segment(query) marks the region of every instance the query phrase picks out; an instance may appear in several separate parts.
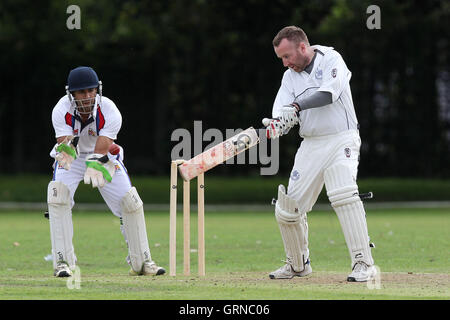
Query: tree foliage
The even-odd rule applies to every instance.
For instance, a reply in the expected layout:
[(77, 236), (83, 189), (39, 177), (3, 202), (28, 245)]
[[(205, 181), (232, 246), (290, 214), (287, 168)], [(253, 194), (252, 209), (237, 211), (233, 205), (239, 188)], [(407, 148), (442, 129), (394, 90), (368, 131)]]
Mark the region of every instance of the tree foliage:
[[(360, 170), (362, 176), (411, 176), (448, 177), (450, 173), (450, 113), (449, 31), (450, 5), (445, 1), (377, 1), (381, 11), (381, 30), (369, 30), (366, 26), (368, 1), (350, 0), (295, 1), (289, 0), (265, 1), (198, 0), (186, 1), (119, 1), (93, 0), (73, 1), (47, 0), (32, 2), (21, 0), (3, 0), (0, 4), (0, 62), (2, 66), (0, 106), (0, 164), (3, 171), (9, 173), (32, 172), (50, 172), (52, 163), (48, 153), (55, 142), (50, 111), (63, 94), (69, 70), (80, 65), (90, 65), (96, 70), (104, 84), (104, 94), (115, 101), (125, 119), (117, 142), (126, 146), (126, 163), (134, 174), (162, 174), (168, 172), (172, 143), (170, 134), (177, 128), (185, 128), (192, 131), (194, 120), (203, 120), (203, 129), (260, 127), (260, 119), (270, 116), (273, 101), (279, 86), (284, 69), (274, 54), (271, 42), (275, 34), (285, 25), (299, 25), (306, 31), (311, 43), (332, 46), (341, 53), (353, 75), (351, 85), (363, 142)], [(288, 174), (300, 139), (292, 132), (280, 142), (280, 173)], [(69, 30), (66, 26), (67, 6), (77, 4), (81, 10), (81, 30)], [(249, 168), (244, 165), (217, 171), (228, 174), (246, 174)]]

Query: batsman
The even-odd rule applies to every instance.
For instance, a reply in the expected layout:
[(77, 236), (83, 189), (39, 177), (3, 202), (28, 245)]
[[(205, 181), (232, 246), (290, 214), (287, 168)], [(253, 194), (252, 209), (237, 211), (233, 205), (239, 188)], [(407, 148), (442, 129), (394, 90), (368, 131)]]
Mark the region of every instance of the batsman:
[[(151, 256), (148, 241), (142, 201), (135, 187), (133, 187), (123, 162), (124, 150), (113, 143), (119, 132), (122, 122), (121, 113), (112, 100), (102, 95), (102, 84), (93, 68), (81, 66), (71, 70), (68, 76), (66, 94), (57, 103), (52, 112), (52, 122), (55, 133), (56, 143), (49, 155), (54, 158), (53, 177), (48, 186), (47, 196), (54, 274), (57, 277), (71, 277), (77, 261), (72, 241), (73, 235), (72, 208), (74, 204), (74, 195), (81, 180), (97, 188), (112, 213), (120, 219), (120, 229), (128, 246), (128, 255), (126, 260), (131, 267), (130, 275), (160, 275), (165, 273), (164, 269), (156, 265)], [(93, 245), (91, 250), (102, 250), (100, 246)], [(116, 148), (113, 152), (112, 145)]]
[(272, 110), (272, 118), (263, 119), (267, 137), (273, 139), (282, 136), (295, 126), (299, 124), (299, 135), (303, 140), (296, 154), (287, 189), (281, 184), (278, 189), (278, 198), (275, 204), (275, 214), (281, 234), (286, 255), (286, 264), (268, 275), (273, 279), (289, 279), (295, 276), (308, 276), (312, 271), (308, 241), (307, 213), (311, 211), (324, 185), (330, 202), (340, 222), (351, 260), (351, 271), (346, 280), (352, 282), (362, 282), (370, 280), (377, 273), (372, 257), (365, 212), (356, 181), (359, 161), (361, 140), (349, 82), (352, 75), (340, 54), (331, 47), (317, 45), (311, 46), (305, 33), (300, 27), (288, 26), (279, 31), (272, 43), (276, 55), (288, 69), (284, 74)]

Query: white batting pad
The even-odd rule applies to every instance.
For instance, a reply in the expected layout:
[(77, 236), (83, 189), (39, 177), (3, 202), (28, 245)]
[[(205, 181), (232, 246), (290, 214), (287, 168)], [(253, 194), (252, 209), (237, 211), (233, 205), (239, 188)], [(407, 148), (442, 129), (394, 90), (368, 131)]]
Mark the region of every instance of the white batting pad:
[(64, 183), (57, 181), (51, 181), (48, 186), (47, 200), (49, 216), (51, 240), (52, 245), (53, 267), (56, 269), (57, 262), (66, 262), (71, 269), (75, 268), (76, 259), (72, 242), (73, 236), (73, 227), (71, 211), (71, 202), (70, 191)]
[(362, 261), (370, 266), (374, 263), (369, 245), (369, 239), (364, 207), (359, 195), (356, 179), (353, 176), (350, 168), (344, 164), (338, 164), (327, 169), (324, 174), (324, 178), (328, 196), (332, 206), (336, 213), (340, 222), (351, 258), (352, 262), (352, 268), (357, 261)]
[(288, 261), (290, 262), (294, 271), (299, 272), (304, 271), (304, 263), (306, 262), (308, 253), (308, 227), (305, 213), (300, 213), (296, 201), (288, 196), (283, 185), (279, 185), (278, 192), (278, 199), (275, 206), (275, 214), (279, 227)]
[(132, 269), (139, 274), (142, 270), (143, 265), (145, 261), (151, 261), (150, 249), (149, 248), (143, 209), (143, 203), (139, 196), (135, 187), (132, 187), (124, 196), (121, 201), (122, 214), (123, 228), (126, 236), (129, 254)]

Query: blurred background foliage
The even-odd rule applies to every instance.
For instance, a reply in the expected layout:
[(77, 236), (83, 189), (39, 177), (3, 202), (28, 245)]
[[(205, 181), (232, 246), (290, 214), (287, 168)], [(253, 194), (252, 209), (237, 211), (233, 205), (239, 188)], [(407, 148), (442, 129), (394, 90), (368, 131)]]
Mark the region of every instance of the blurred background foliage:
[[(0, 91), (0, 172), (4, 174), (41, 173), (50, 174), (52, 161), (48, 155), (55, 142), (51, 119), (51, 110), (64, 92), (68, 71), (79, 65), (93, 66), (104, 85), (104, 95), (112, 99), (122, 112), (123, 124), (117, 142), (126, 148), (125, 161), (128, 168), (134, 175), (168, 175), (171, 151), (176, 142), (171, 141), (171, 133), (179, 127), (193, 132), (194, 120), (202, 120), (202, 130), (234, 128), (260, 127), (261, 118), (271, 115), (272, 104), (280, 83), (284, 68), (273, 52), (271, 42), (276, 33), (285, 25), (297, 25), (305, 29), (311, 43), (332, 46), (341, 53), (353, 74), (351, 85), (363, 143), (361, 152), (360, 177), (411, 177), (450, 178), (450, 72), (449, 68), (450, 2), (434, 0), (424, 1), (412, 0), (392, 1), (340, 0), (296, 1), (288, 0), (256, 1), (207, 0), (147, 1), (90, 0), (78, 1), (44, 0), (37, 1), (1, 0), (0, 5)], [(294, 129), (280, 140), (280, 175), (288, 175), (300, 140)], [(250, 175), (260, 172), (257, 165), (242, 166), (222, 166), (214, 172), (219, 175)], [(374, 4), (381, 8), (381, 30), (369, 30), (366, 26), (368, 6)], [(81, 10), (81, 30), (69, 30), (65, 24), (71, 14), (66, 12), (68, 5), (77, 4)]]

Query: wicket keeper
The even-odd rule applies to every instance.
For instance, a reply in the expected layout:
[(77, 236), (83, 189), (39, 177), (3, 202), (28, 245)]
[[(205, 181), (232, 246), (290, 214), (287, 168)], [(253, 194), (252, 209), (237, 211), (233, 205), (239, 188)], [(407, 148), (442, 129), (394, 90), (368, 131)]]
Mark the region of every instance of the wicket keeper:
[[(121, 114), (113, 101), (102, 95), (102, 84), (93, 68), (81, 66), (71, 70), (68, 76), (66, 94), (58, 102), (52, 112), (52, 121), (55, 132), (56, 144), (52, 149), (50, 155), (54, 159), (52, 180), (49, 184), (47, 196), (54, 272), (55, 277), (66, 277), (71, 276), (77, 261), (72, 241), (73, 235), (72, 210), (74, 203), (74, 195), (81, 180), (86, 184), (91, 184), (93, 188), (97, 188), (107, 205), (114, 215), (120, 218), (120, 228), (128, 247), (127, 263), (131, 266), (130, 275), (160, 275), (165, 273), (164, 269), (156, 265), (151, 256), (149, 248), (143, 209), (143, 203), (131, 182), (123, 162), (124, 152), (122, 146), (119, 153), (114, 155), (108, 151), (120, 130), (122, 122)], [(92, 246), (92, 250), (101, 250), (101, 247)]]
[(289, 279), (295, 276), (306, 276), (312, 272), (308, 242), (308, 232), (307, 213), (311, 211), (324, 185), (330, 202), (339, 219), (349, 252), (351, 261), (351, 271), (346, 280), (352, 282), (364, 282), (375, 276), (376, 272), (370, 246), (364, 206), (359, 196), (357, 177), (361, 142), (359, 134), (359, 127), (352, 99), (350, 84), (351, 73), (347, 67), (341, 55), (331, 47), (317, 45), (311, 46), (305, 33), (300, 27), (289, 26), (282, 29), (275, 37), (272, 44), (276, 55), (288, 69), (284, 73), (279, 90), (274, 101), (271, 119), (263, 119), (268, 138), (277, 138), (285, 134), (295, 125), (299, 124), (299, 135), (303, 140), (296, 154), (287, 189), (281, 184), (278, 189), (278, 198), (275, 208), (275, 214), (281, 234), (286, 255), (286, 264), (268, 275), (273, 279)]

